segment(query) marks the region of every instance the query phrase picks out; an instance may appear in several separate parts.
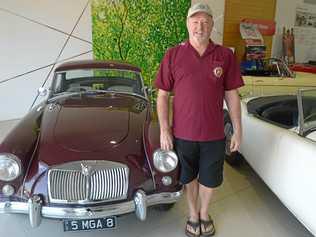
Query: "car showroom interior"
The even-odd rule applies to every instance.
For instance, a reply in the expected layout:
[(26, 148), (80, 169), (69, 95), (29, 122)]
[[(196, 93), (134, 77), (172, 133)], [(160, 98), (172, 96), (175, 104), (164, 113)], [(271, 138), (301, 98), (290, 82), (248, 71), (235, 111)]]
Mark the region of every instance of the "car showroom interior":
[(316, 43), (316, 0), (63, 0), (0, 0), (0, 7), (0, 178), (0, 237), (103, 236), (156, 237), (160, 236), (277, 237), (309, 237), (316, 236)]

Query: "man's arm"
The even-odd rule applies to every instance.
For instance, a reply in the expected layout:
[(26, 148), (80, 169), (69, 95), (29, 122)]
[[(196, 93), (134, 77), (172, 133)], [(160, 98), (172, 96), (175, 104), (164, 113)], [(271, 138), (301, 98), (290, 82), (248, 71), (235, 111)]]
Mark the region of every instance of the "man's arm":
[(231, 90), (225, 91), (225, 99), (226, 103), (232, 123), (234, 132), (232, 137), (231, 140), (230, 150), (233, 152), (238, 150), (240, 145), (242, 136), (241, 117), (241, 110), (240, 101), (237, 89), (233, 89), (235, 90)]
[(157, 103), (157, 110), (160, 127), (160, 141), (161, 149), (166, 150), (172, 150), (173, 148), (173, 138), (171, 130), (169, 123), (169, 92), (160, 89), (158, 90)]

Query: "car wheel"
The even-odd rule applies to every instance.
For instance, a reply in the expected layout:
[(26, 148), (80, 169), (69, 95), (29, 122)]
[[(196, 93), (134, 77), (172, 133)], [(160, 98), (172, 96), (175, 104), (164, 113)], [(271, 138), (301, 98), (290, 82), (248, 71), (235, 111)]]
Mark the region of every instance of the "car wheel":
[(171, 209), (174, 205), (176, 203), (172, 203), (168, 204), (163, 204), (155, 205), (154, 208), (155, 209), (159, 211), (167, 211)]
[(228, 163), (233, 166), (237, 166), (241, 164), (243, 159), (242, 155), (238, 152), (231, 152), (230, 149), (231, 140), (233, 133), (233, 126), (227, 112), (225, 112), (224, 121), (224, 125), (225, 143), (226, 141), (225, 150), (225, 159), (227, 162)]

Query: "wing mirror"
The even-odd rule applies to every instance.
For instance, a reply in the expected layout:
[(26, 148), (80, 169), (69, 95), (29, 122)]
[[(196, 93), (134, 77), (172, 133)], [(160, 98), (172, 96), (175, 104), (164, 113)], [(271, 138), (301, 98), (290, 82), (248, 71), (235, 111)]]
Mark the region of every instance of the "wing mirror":
[(156, 89), (155, 89), (151, 87), (145, 86), (145, 90), (147, 95), (150, 97), (154, 97), (156, 92)]
[(154, 111), (156, 109), (154, 109), (156, 105), (156, 89), (152, 87), (145, 86), (145, 88), (144, 88), (149, 99), (151, 103), (151, 107)]

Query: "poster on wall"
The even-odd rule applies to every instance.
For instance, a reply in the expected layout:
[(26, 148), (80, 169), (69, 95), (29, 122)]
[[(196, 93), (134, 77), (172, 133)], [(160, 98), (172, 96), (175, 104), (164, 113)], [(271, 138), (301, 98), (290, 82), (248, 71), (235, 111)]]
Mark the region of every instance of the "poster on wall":
[(296, 62), (304, 63), (310, 60), (316, 60), (316, 50), (314, 46), (316, 39), (316, 9), (315, 5), (307, 4), (299, 4), (296, 9), (295, 25), (294, 30), (295, 46), (295, 50)]
[(266, 36), (270, 36), (274, 35), (275, 31), (276, 25), (275, 21), (271, 20), (263, 19), (259, 19), (246, 18), (241, 20), (241, 22), (245, 23), (249, 23), (255, 26), (261, 34), (262, 35)]
[(183, 41), (187, 38), (186, 21), (186, 14), (191, 2), (186, 0), (169, 1), (151, 0), (153, 1), (141, 0), (92, 0), (92, 23), (93, 53), (95, 59), (104, 60), (116, 60), (128, 62), (140, 67), (143, 73), (145, 83), (150, 86), (156, 75), (161, 60), (167, 49)]
[(257, 28), (258, 27), (254, 24), (246, 22), (241, 22), (240, 25), (240, 31), (242, 39), (247, 40), (258, 40), (262, 42), (263, 42), (263, 40), (262, 36)]
[(240, 33), (242, 38), (245, 42), (245, 59), (248, 60), (254, 60), (263, 59), (265, 56), (266, 51), (266, 47), (264, 44), (263, 38), (257, 27), (257, 25), (252, 23), (248, 22), (241, 21), (240, 26)]
[(312, 8), (311, 8), (307, 6), (298, 6), (296, 10), (295, 26), (300, 27), (307, 27), (316, 28), (316, 12), (314, 7)]

